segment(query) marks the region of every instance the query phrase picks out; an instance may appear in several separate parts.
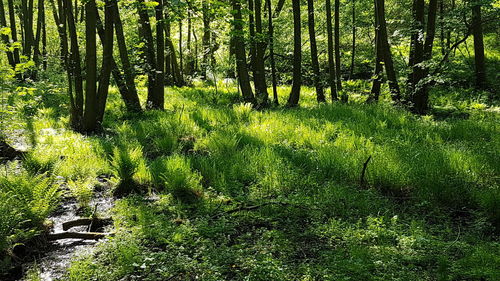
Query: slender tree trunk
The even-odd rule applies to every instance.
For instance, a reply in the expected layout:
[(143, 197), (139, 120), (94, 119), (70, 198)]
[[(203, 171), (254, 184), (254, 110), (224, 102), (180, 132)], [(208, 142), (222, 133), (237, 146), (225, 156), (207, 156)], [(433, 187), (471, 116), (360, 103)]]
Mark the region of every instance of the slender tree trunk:
[(124, 35), (122, 22), (119, 13), (118, 5), (114, 2), (112, 6), (114, 19), (114, 24), (119, 52), (120, 57), (124, 72), (125, 79), (125, 83), (127, 90), (122, 96), (125, 104), (128, 111), (135, 112), (141, 112), (141, 107), (140, 102), (136, 88), (135, 83), (135, 76), (134, 69), (130, 62), (127, 49)]
[(210, 42), (210, 37), (211, 33), (210, 28), (210, 18), (209, 4), (208, 0), (203, 0), (202, 4), (203, 20), (203, 35), (202, 39), (203, 53), (202, 52), (203, 58), (202, 62), (201, 71), (202, 79), (206, 80), (207, 78), (207, 70), (209, 62), (211, 49)]
[(155, 55), (154, 42), (147, 8), (145, 4), (144, 0), (138, 0), (138, 11), (140, 19), (140, 24), (142, 29), (143, 37), (142, 39), (145, 45), (146, 51), (146, 70), (148, 74), (148, 87), (147, 104), (147, 108), (155, 108), (156, 102), (156, 97), (157, 93), (155, 93), (156, 87), (156, 60)]
[[(423, 82), (423, 79), (427, 77), (429, 71), (428, 67), (423, 66), (421, 69), (422, 73), (418, 80), (414, 81), (415, 85), (419, 85), (414, 89), (413, 97), (412, 101), (414, 105), (414, 111), (417, 113), (422, 114), (426, 112), (428, 108), (428, 87), (427, 82)], [(432, 56), (433, 43), (434, 41), (436, 24), (437, 6), (437, 0), (430, 0), (428, 10), (428, 17), (426, 33), (423, 49), (423, 61), (431, 60)]]
[(440, 0), (439, 3), (439, 14), (440, 34), (440, 41), (441, 53), (443, 56), (445, 55), (447, 51), (445, 43), (445, 26), (444, 22), (445, 12), (444, 0)]
[(171, 34), (171, 27), (169, 14), (168, 10), (170, 7), (169, 2), (168, 0), (165, 4), (166, 9), (165, 10), (164, 16), (165, 22), (164, 27), (165, 25), (165, 44), (166, 48), (165, 65), (165, 83), (168, 87), (174, 84), (174, 80), (172, 68), (172, 55), (173, 51), (174, 50), (170, 49), (170, 46), (167, 41), (170, 40)]
[(320, 79), (320, 71), (319, 67), (318, 54), (316, 42), (315, 24), (314, 11), (314, 0), (307, 0), (308, 8), (308, 23), (309, 35), (310, 41), (312, 66), (314, 75), (314, 82), (316, 90), (317, 98), (317, 102), (326, 102), (326, 101), (322, 85)]
[(270, 55), (271, 73), (272, 77), (273, 97), (273, 101), (275, 105), (279, 105), (279, 103), (277, 91), (276, 72), (276, 68), (274, 54), (274, 29), (273, 22), (272, 9), (271, 0), (266, 0), (267, 4), (268, 12), (268, 28), (269, 46), (270, 52), (269, 57)]
[(415, 66), (423, 61), (423, 51), (424, 29), (423, 31), (424, 23), (424, 0), (413, 0), (413, 6), (412, 11), (413, 17), (411, 41), (410, 50), (409, 65), (412, 70), (409, 81), (411, 91), (412, 93), (416, 85), (415, 84), (415, 80), (417, 80), (419, 73), (420, 67)]
[(327, 45), (328, 53), (328, 61), (329, 79), (329, 83), (331, 91), (331, 96), (332, 102), (337, 101), (338, 97), (336, 89), (336, 84), (335, 80), (336, 80), (335, 68), (334, 59), (335, 59), (334, 54), (334, 46), (333, 33), (331, 7), (331, 0), (326, 0), (326, 15), (327, 27), (328, 47)]
[(101, 71), (99, 77), (99, 83), (97, 93), (98, 105), (97, 122), (96, 126), (100, 126), (103, 120), (108, 94), (109, 84), (112, 67), (113, 57), (113, 33), (114, 19), (119, 15), (115, 14), (115, 8), (117, 5), (116, 0), (105, 0), (105, 10), (104, 14), (105, 18), (104, 37), (104, 40), (102, 40), (103, 48), (103, 57)]
[(483, 35), (481, 15), (481, 4), (474, 3), (472, 7), (472, 29), (474, 41), (474, 55), (475, 65), (476, 87), (479, 89), (487, 89), (487, 83), (486, 70), (484, 48)]
[(41, 54), (40, 49), (41, 36), (42, 30), (42, 23), (44, 11), (44, 0), (38, 0), (38, 13), (36, 29), (36, 35), (34, 43), (33, 60), (35, 63), (35, 69), (32, 74), (32, 78), (35, 79), (37, 78), (37, 73), (39, 69), (41, 63), (40, 58)]
[(164, 71), (165, 49), (164, 29), (163, 10), (163, 0), (158, 0), (158, 4), (155, 8), (156, 12), (156, 34), (157, 38), (156, 43), (157, 43), (156, 54), (156, 69), (155, 88), (154, 95), (151, 100), (151, 108), (160, 109), (164, 109)]
[(351, 63), (349, 75), (349, 79), (352, 79), (354, 73), (355, 61), (356, 40), (356, 13), (355, 0), (352, 0), (352, 39), (351, 58)]
[(97, 93), (97, 60), (96, 45), (97, 11), (95, 5), (96, 5), (94, 0), (88, 0), (85, 4), (86, 15), (85, 22), (85, 48), (86, 52), (85, 54), (86, 72), (85, 95), (85, 107), (83, 117), (83, 130), (86, 132), (91, 132), (96, 129), (98, 108)]
[[(336, 74), (336, 78), (337, 90), (340, 91), (342, 90), (340, 60), (340, 19), (339, 15), (340, 5), (340, 0), (335, 0), (335, 11), (334, 15), (335, 19), (334, 29), (335, 39), (335, 60)], [(345, 93), (343, 96), (342, 94), (342, 101), (346, 102), (347, 96)]]
[(188, 52), (186, 66), (186, 74), (188, 75), (192, 75), (193, 73), (194, 66), (193, 65), (193, 59), (192, 42), (191, 44), (192, 38), (192, 13), (191, 9), (188, 9), (188, 14), (187, 23), (188, 27), (187, 40), (187, 46)]
[(381, 40), (380, 35), (380, 31), (379, 33), (380, 27), (379, 16), (377, 0), (374, 0), (374, 7), (375, 29), (375, 50), (376, 54), (375, 69), (374, 73), (373, 78), (372, 86), (369, 98), (368, 98), (367, 102), (378, 102), (379, 98), (382, 81), (383, 70), (382, 66), (383, 56)]
[(241, 5), (240, 0), (231, 0), (233, 10), (233, 14), (234, 20), (232, 24), (233, 26), (233, 37), (235, 50), (234, 50), (236, 59), (237, 73), (239, 83), (242, 93), (243, 98), (245, 102), (249, 102), (255, 105), (256, 101), (254, 96), (252, 90), (250, 83), (250, 79), (248, 73), (245, 50), (243, 27), (243, 23), (241, 9)]
[(301, 47), (301, 26), (300, 5), (300, 1), (296, 0), (297, 1), (292, 1), (293, 17), (294, 33), (294, 52), (293, 59), (294, 57), (293, 68), (293, 76), (292, 89), (288, 100), (287, 105), (291, 107), (297, 106), (300, 98), (301, 82), (301, 60), (302, 56)]
[(254, 8), (255, 12), (255, 18), (256, 40), (256, 53), (254, 69), (254, 81), (257, 101), (260, 107), (266, 106), (268, 103), (268, 95), (266, 82), (265, 77), (265, 72), (264, 57), (265, 47), (264, 34), (262, 28), (262, 16), (261, 12), (262, 8), (262, 4), (261, 0), (255, 0), (255, 4)]
[[(83, 95), (83, 82), (80, 55), (78, 43), (78, 37), (72, 8), (70, 0), (63, 0), (63, 8), (65, 12), (65, 17), (67, 21), (71, 48), (68, 62), (69, 92), (71, 108), (71, 118), (70, 122), (73, 129), (77, 130), (81, 130), (82, 126), (83, 108), (83, 104), (84, 100)], [(74, 84), (74, 96), (72, 93), (72, 84)]]
[(257, 54), (256, 55), (255, 36), (255, 30), (254, 9), (254, 0), (248, 0), (248, 5), (249, 15), (248, 13), (249, 18), (248, 22), (249, 34), (249, 62), (250, 60), (249, 66), (251, 71), (255, 73), (255, 61)]
[[(130, 101), (134, 99), (131, 92), (128, 88), (125, 79), (120, 70), (113, 56), (112, 56), (110, 61), (111, 73), (116, 84), (119, 90), (119, 92), (127, 108), (127, 111), (131, 112), (135, 112), (136, 110), (130, 106)], [(97, 32), (99, 37), (103, 45), (106, 40), (105, 37), (105, 28), (100, 18), (96, 6)], [(140, 111), (140, 107), (138, 97), (136, 96), (138, 106)], [(110, 5), (110, 8), (114, 10), (116, 5)], [(115, 13), (113, 11), (113, 19)], [(118, 15), (118, 13), (115, 14)]]
[[(394, 69), (392, 56), (388, 39), (386, 23), (385, 14), (385, 0), (377, 0), (376, 4), (376, 8), (378, 12), (379, 34), (379, 38), (381, 45), (382, 54), (386, 73), (391, 94), (392, 100), (398, 104), (401, 100), (401, 96), (395, 70)], [(432, 0), (430, 1), (436, 1)]]
[(44, 10), (42, 14), (43, 18), (42, 19), (42, 68), (45, 72), (47, 69), (47, 48), (47, 43), (46, 24), (46, 14), (45, 3), (44, 6)]
[[(17, 34), (17, 30), (15, 16), (15, 12), (14, 7), (13, 0), (7, 0), (8, 2), (9, 18), (11, 33), (11, 37), (13, 42), (17, 42), (18, 41)], [(20, 63), (19, 49), (15, 48), (13, 51), (13, 55), (14, 61), (16, 64)]]
[(184, 71), (184, 62), (183, 43), (183, 28), (182, 21), (180, 18), (179, 23), (179, 48), (179, 68), (181, 76), (183, 75)]
[[(0, 0), (0, 28), (6, 28), (8, 27), (6, 21), (5, 11), (3, 1), (4, 0)], [(8, 50), (7, 50), (6, 54), (7, 54), (8, 61), (11, 66), (12, 69), (15, 69), (16, 63), (14, 60), (14, 56), (12, 51)], [(9, 36), (5, 34), (2, 34), (1, 37), (5, 45), (5, 46), (9, 47), (10, 43)]]

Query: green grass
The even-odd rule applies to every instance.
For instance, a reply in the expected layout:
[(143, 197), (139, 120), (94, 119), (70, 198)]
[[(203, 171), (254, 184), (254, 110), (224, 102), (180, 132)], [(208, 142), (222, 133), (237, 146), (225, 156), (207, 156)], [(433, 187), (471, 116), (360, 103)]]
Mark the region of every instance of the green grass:
[[(74, 261), (67, 276), (71, 280), (117, 280), (133, 275), (142, 280), (222, 280), (480, 280), (497, 280), (500, 276), (500, 266), (498, 237), (500, 196), (500, 121), (497, 109), (473, 100), (449, 110), (450, 99), (442, 92), (432, 102), (447, 111), (419, 117), (385, 103), (368, 105), (361, 103), (366, 85), (353, 82), (349, 85), (352, 103), (316, 105), (313, 88), (303, 88), (300, 107), (293, 109), (280, 107), (259, 111), (241, 103), (236, 89), (219, 84), (216, 94), (213, 87), (167, 88), (166, 110), (146, 112), (139, 116), (126, 114), (116, 90), (112, 88), (103, 134), (87, 137), (66, 130), (67, 118), (53, 102), (61, 97), (56, 92), (44, 98), (47, 105), (32, 114), (31, 130), (35, 144), (23, 167), (32, 174), (43, 173), (50, 176), (60, 176), (75, 183), (74, 193), (85, 203), (91, 185), (86, 183), (102, 173), (114, 176), (115, 187), (143, 195), (129, 195), (117, 201), (113, 213), (117, 235), (99, 245), (93, 254), (85, 255)], [(362, 166), (370, 155), (364, 186), (359, 185)], [(290, 88), (282, 87), (278, 90), (283, 103)]]

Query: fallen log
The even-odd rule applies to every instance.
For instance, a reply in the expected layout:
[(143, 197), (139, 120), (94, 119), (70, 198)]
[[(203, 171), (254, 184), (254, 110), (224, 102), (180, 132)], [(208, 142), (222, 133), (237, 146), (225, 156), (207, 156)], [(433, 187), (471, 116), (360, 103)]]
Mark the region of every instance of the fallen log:
[(64, 239), (75, 239), (94, 240), (98, 240), (103, 238), (107, 236), (111, 236), (114, 234), (112, 233), (106, 233), (86, 232), (63, 232), (59, 233), (55, 233), (49, 234), (48, 233), (47, 238), (49, 241), (52, 241)]
[(97, 229), (108, 225), (112, 223), (112, 219), (110, 218), (83, 218), (74, 220), (66, 222), (62, 223), (63, 229), (64, 231), (68, 231), (67, 230), (77, 226), (85, 226), (83, 225), (90, 226), (91, 224), (91, 230)]

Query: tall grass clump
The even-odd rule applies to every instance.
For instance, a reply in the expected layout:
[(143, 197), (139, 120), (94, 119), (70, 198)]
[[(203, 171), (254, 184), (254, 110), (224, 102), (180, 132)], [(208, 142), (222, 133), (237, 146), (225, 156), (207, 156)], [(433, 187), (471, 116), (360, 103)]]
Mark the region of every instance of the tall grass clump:
[(134, 178), (134, 176), (138, 171), (141, 165), (142, 157), (142, 150), (138, 147), (129, 148), (125, 147), (115, 147), (113, 151), (113, 157), (112, 155), (111, 165), (114, 175), (118, 178), (118, 182), (116, 187), (114, 191), (115, 196), (124, 196), (134, 192), (142, 191), (139, 189), (139, 185)]
[(164, 158), (158, 159), (151, 164), (151, 171), (152, 177), (159, 187), (165, 188), (166, 191), (171, 193), (174, 197), (184, 203), (193, 203), (201, 197), (203, 193), (201, 182), (202, 176), (197, 172), (192, 170), (190, 161), (181, 155), (174, 155)]

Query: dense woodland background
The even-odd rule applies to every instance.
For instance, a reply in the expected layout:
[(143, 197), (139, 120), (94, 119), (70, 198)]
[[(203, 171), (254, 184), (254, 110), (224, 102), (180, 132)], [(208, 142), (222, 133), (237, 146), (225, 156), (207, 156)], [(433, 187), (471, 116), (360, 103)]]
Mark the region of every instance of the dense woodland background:
[[(2, 159), (0, 181), (0, 279), (15, 280), (449, 280), (500, 280), (500, 124), (499, 111), (500, 65), (500, 3), (495, 0), (347, 0), (221, 0), (152, 0), (0, 0), (0, 155)], [(71, 241), (97, 240), (78, 249)], [(72, 225), (62, 231), (58, 224), (64, 222)], [(88, 225), (72, 230), (75, 224)]]

